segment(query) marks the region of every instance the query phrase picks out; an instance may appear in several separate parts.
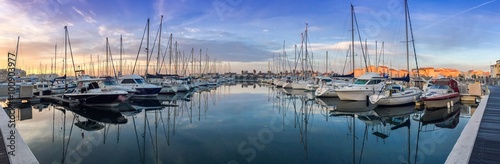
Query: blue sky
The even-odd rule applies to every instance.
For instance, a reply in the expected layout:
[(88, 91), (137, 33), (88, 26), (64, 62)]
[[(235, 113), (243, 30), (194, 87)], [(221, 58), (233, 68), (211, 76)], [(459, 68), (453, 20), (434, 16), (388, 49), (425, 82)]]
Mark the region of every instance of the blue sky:
[[(203, 55), (207, 49), (212, 62), (214, 58), (223, 65), (231, 64), (232, 72), (239, 72), (243, 69), (267, 71), (269, 62), (282, 51), (283, 41), (288, 55), (293, 59), (294, 45), (300, 46), (302, 33), (305, 29), (305, 23), (308, 23), (308, 33), (316, 68), (321, 71), (325, 70), (325, 52), (329, 53), (329, 70), (341, 72), (345, 62), (347, 49), (350, 42), (350, 3), (354, 5), (360, 34), (363, 41), (367, 40), (371, 64), (375, 64), (375, 41), (379, 52), (383, 52), (380, 43), (384, 42), (384, 61), (380, 60), (378, 64), (383, 64), (398, 69), (406, 69), (405, 57), (403, 0), (351, 0), (312, 1), (298, 0), (155, 0), (137, 1), (115, 0), (104, 1), (86, 0), (73, 1), (69, 0), (42, 1), (28, 0), (14, 1), (0, 0), (0, 20), (3, 25), (0, 31), (0, 51), (5, 54), (14, 50), (17, 36), (21, 36), (20, 54), (18, 64), (25, 69), (42, 66), (50, 70), (51, 60), (54, 56), (54, 45), (59, 44), (57, 62), (62, 63), (64, 26), (68, 25), (76, 65), (89, 64), (91, 54), (95, 63), (98, 55), (103, 60), (105, 52), (105, 38), (109, 37), (113, 55), (118, 54), (119, 36), (123, 34), (123, 40), (126, 62), (130, 63), (135, 59), (147, 18), (151, 18), (151, 43), (156, 34), (159, 23), (160, 15), (164, 15), (162, 34), (162, 51), (164, 51), (170, 32), (178, 43), (179, 50), (188, 55), (193, 47), (197, 52), (203, 48)], [(409, 0), (409, 5), (419, 67), (453, 68), (465, 71), (472, 69), (489, 71), (489, 64), (499, 60), (497, 49), (500, 45), (500, 13), (496, 12), (500, 7), (500, 3), (495, 0), (466, 1), (466, 0), (423, 1)], [(360, 63), (361, 52), (356, 51), (356, 63)], [(356, 35), (356, 49), (359, 49), (359, 39)], [(145, 55), (143, 51), (140, 56), (144, 65)], [(6, 59), (2, 58), (0, 62), (6, 63)]]

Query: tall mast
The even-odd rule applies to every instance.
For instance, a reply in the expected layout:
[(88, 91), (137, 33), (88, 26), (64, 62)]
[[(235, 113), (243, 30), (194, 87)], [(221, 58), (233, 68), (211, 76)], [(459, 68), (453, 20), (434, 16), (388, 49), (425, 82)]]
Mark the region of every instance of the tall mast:
[(354, 8), (352, 4), (351, 5), (351, 28), (352, 26), (351, 31), (351, 38), (352, 52), (351, 53), (352, 57), (352, 69), (354, 75), (355, 72), (355, 64), (354, 60), (355, 62), (354, 47)]
[(409, 65), (409, 46), (408, 29), (408, 13), (407, 0), (403, 1), (405, 2), (405, 24), (406, 36), (405, 34), (406, 40), (406, 51), (407, 61), (407, 65), (408, 77), (409, 75), (409, 70), (410, 72)]
[(328, 73), (328, 51), (326, 51), (326, 55), (325, 66), (325, 73)]
[(177, 47), (177, 40), (174, 45), (175, 46), (174, 51), (175, 51), (174, 62), (174, 72), (177, 76), (178, 72), (178, 55), (179, 57)]
[(193, 75), (194, 73), (194, 48), (192, 48), (191, 53), (191, 70), (190, 74)]
[(110, 74), (109, 71), (109, 46), (108, 37), (106, 37), (106, 61), (105, 65), (106, 63), (105, 72), (105, 76), (106, 76)]
[(161, 45), (160, 47), (161, 42), (161, 38), (162, 24), (163, 15), (161, 15), (160, 22), (159, 36), (158, 43), (159, 41), (158, 46), (158, 51), (157, 62), (156, 69), (157, 67), (156, 73), (160, 73), (160, 69), (158, 68), (160, 68), (159, 64), (161, 51)]
[(202, 57), (202, 50), (201, 48), (199, 52), (200, 52), (199, 56), (200, 54), (199, 63), (199, 73), (201, 77), (202, 71), (201, 72), (202, 67), (201, 69), (202, 65), (202, 62), (201, 64), (202, 61), (201, 62)]
[(147, 39), (146, 43), (147, 41), (146, 50), (146, 63), (145, 74), (147, 74), (149, 65), (149, 36), (150, 38), (149, 34), (150, 36), (149, 30), (150, 24), (150, 20), (148, 17), (147, 24)]
[[(57, 61), (57, 44), (55, 44), (55, 49), (54, 53), (55, 51), (54, 56), (54, 71), (57, 71), (57, 66), (56, 68), (57, 63), (56, 65)], [(57, 75), (57, 72), (56, 73)]]
[(123, 73), (122, 66), (122, 58), (123, 50), (122, 39), (122, 35), (120, 35), (120, 71), (119, 75), (120, 77)]

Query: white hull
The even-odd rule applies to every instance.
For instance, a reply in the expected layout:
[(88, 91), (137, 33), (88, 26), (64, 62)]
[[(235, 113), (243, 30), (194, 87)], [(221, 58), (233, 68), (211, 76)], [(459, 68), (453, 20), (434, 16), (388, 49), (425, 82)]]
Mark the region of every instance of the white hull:
[(179, 92), (186, 92), (190, 90), (190, 87), (186, 84), (181, 84), (176, 86), (176, 91)]
[(293, 82), (295, 83), (291, 83), (291, 88), (297, 90), (306, 90), (307, 88), (307, 82)]
[(316, 97), (338, 97), (338, 96), (334, 89), (329, 87), (324, 87), (316, 89), (315, 94)]
[(340, 100), (361, 101), (366, 100), (367, 100), (367, 97), (373, 95), (374, 93), (375, 92), (371, 89), (365, 89), (363, 90), (337, 90), (335, 91), (337, 94)]
[(316, 84), (309, 84), (306, 86), (306, 90), (310, 91), (314, 91), (318, 89), (320, 87)]
[(279, 81), (275, 82), (276, 87), (282, 87), (284, 83), (285, 82), (281, 81), (277, 80)]
[(449, 99), (435, 100), (427, 101), (423, 101), (426, 108), (439, 108), (448, 107), (448, 105), (452, 105), (460, 100), (460, 96), (457, 96), (457, 97)]
[(292, 87), (292, 83), (284, 83), (282, 86), (283, 88), (288, 89), (294, 89)]
[(172, 94), (178, 92), (175, 90), (177, 89), (171, 86), (163, 86), (160, 91), (161, 94)]
[(419, 92), (417, 93), (401, 95), (403, 94), (393, 94), (392, 96), (382, 95), (373, 95), (369, 98), (371, 103), (373, 104), (386, 106), (401, 105), (407, 104), (414, 103), (416, 99), (420, 96), (421, 93)]

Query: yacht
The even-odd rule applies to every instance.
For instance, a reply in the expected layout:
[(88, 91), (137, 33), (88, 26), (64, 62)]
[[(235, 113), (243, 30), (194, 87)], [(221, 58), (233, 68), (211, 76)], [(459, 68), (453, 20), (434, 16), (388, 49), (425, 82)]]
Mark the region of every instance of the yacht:
[(125, 91), (129, 94), (127, 94), (127, 99), (131, 97), (136, 93), (138, 92), (137, 90), (129, 87), (126, 87), (118, 83), (115, 78), (114, 78), (110, 76), (104, 76), (102, 81), (99, 83), (100, 87), (104, 90), (111, 91), (116, 91), (118, 90)]
[(337, 92), (336, 94), (335, 89), (338, 89), (345, 86), (349, 85), (348, 81), (340, 80), (334, 80), (330, 78), (326, 79), (322, 79), (321, 81), (321, 84), (319, 84), (319, 88), (316, 89), (314, 95), (317, 97), (338, 97)]
[(460, 93), (458, 87), (458, 83), (455, 79), (447, 78), (440, 78), (433, 81), (431, 86), (426, 89), (420, 98), (423, 102), (425, 106), (427, 109), (432, 108), (438, 108), (450, 106), (453, 106), (454, 103), (459, 102), (460, 98)]
[(81, 105), (87, 106), (100, 107), (113, 107), (118, 106), (118, 104), (126, 100), (126, 95), (127, 97), (128, 92), (124, 91), (106, 91), (99, 87), (99, 81), (105, 80), (102, 78), (95, 78), (91, 79), (83, 79), (77, 80), (78, 86), (69, 93), (64, 93), (62, 96), (71, 100), (75, 100), (79, 101)]
[(136, 96), (157, 96), (160, 91), (163, 87), (151, 84), (145, 82), (144, 78), (138, 75), (127, 75), (119, 78), (119, 84), (123, 85), (123, 86), (131, 88), (137, 90), (137, 92), (133, 95)]
[[(73, 81), (66, 78), (66, 74), (65, 76), (59, 77), (53, 78), (55, 79), (50, 80), (51, 83), (49, 87), (50, 87), (52, 95), (53, 94), (60, 94), (64, 93), (68, 90), (72, 90), (76, 88), (78, 86)], [(67, 84), (67, 88), (66, 86)]]
[(354, 83), (341, 88), (335, 89), (335, 91), (337, 94), (340, 100), (345, 100), (358, 101), (367, 100), (369, 95), (373, 95), (376, 91), (380, 91), (385, 84), (385, 80), (386, 80), (384, 77), (377, 73), (372, 72), (368, 72), (358, 78)]
[(46, 82), (35, 82), (37, 83), (33, 84), (34, 88), (33, 89), (33, 95), (37, 96), (40, 95), (50, 95), (52, 91), (51, 90), (48, 83)]

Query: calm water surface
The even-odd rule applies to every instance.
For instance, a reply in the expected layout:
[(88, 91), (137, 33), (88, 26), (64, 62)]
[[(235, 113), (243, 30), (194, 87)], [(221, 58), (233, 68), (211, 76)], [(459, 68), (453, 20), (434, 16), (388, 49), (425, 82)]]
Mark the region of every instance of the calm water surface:
[(341, 101), (335, 98), (324, 99), (314, 98), (306, 92), (278, 89), (266, 86), (237, 84), (232, 86), (222, 86), (190, 93), (171, 95), (160, 95), (157, 99), (133, 100), (120, 106), (122, 113), (111, 113), (93, 109), (68, 108), (52, 104), (44, 104), (17, 107), (17, 127), (24, 139), (40, 163), (443, 163), (447, 157), (474, 109), (466, 105), (456, 104), (452, 109), (440, 109), (433, 111), (414, 111), (414, 106), (385, 108), (369, 106), (364, 102), (351, 102)]

